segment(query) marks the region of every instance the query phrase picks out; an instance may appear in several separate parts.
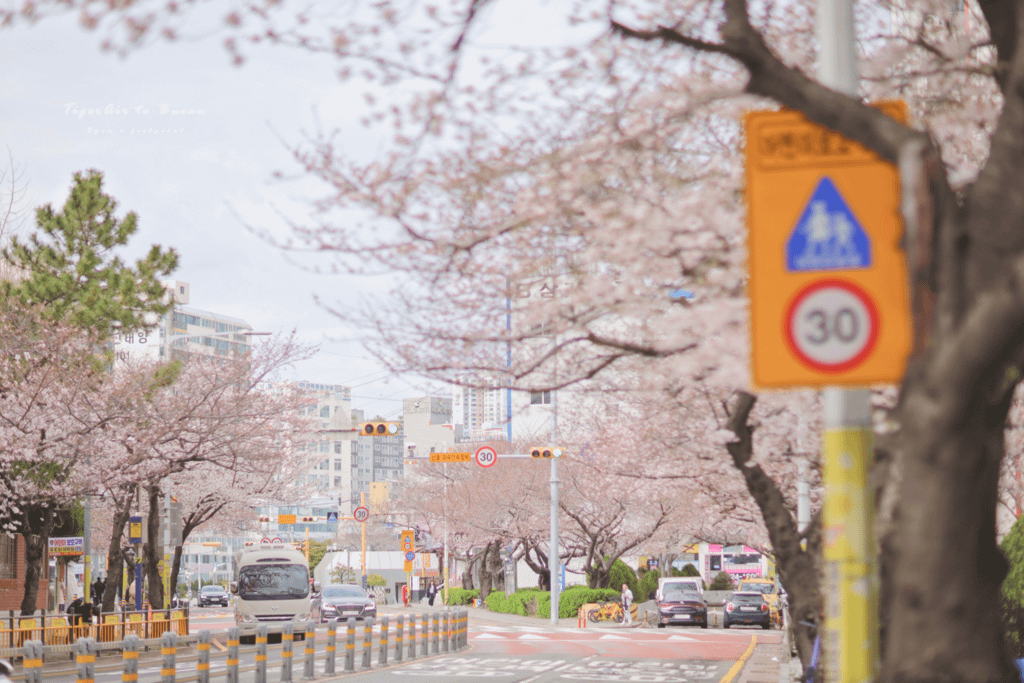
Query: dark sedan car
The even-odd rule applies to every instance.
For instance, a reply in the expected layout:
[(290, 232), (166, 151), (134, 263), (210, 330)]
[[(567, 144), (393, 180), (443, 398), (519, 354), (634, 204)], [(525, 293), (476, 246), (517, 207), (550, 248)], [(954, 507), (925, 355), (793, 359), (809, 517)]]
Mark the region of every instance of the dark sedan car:
[(683, 590), (672, 584), (666, 584), (661, 599), (658, 603), (659, 615), (658, 628), (673, 624), (698, 624), (703, 628), (707, 628), (707, 607), (701, 595), (695, 591)]
[(726, 604), (723, 619), (723, 628), (728, 628), (733, 625), (759, 625), (764, 629), (769, 629), (771, 625), (771, 616), (768, 603), (766, 602), (763, 594), (759, 592), (734, 592)]
[(202, 587), (198, 599), (198, 603), (200, 607), (215, 604), (221, 605), (225, 607), (229, 605), (230, 596), (222, 586), (208, 585)]
[(325, 587), (317, 599), (318, 604), (314, 608), (314, 613), (319, 612), (320, 621), (325, 622), (333, 617), (342, 620), (352, 617), (359, 619), (370, 617), (376, 617), (377, 609), (374, 599), (367, 594), (359, 584), (333, 584)]

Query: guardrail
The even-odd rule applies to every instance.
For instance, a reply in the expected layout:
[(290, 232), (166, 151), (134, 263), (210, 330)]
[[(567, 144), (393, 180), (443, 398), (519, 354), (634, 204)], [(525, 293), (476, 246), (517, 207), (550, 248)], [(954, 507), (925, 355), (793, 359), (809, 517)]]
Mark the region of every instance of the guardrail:
[(16, 656), (27, 641), (39, 641), (45, 646), (65, 646), (64, 652), (70, 652), (77, 641), (82, 638), (92, 638), (99, 642), (122, 642), (129, 633), (143, 639), (160, 638), (168, 630), (183, 636), (189, 635), (189, 611), (186, 607), (162, 610), (131, 611), (101, 614), (96, 622), (84, 622), (80, 616), (57, 613), (34, 616), (11, 616), (0, 621), (0, 657)]
[[(182, 636), (169, 628), (157, 639), (143, 639), (131, 632), (121, 641), (101, 642), (92, 637), (80, 637), (72, 645), (45, 645), (41, 640), (28, 640), (10, 656), (13, 660), (20, 657), (26, 683), (42, 683), (43, 667), (48, 655), (74, 653), (79, 682), (95, 680), (97, 656), (104, 651), (121, 650), (123, 681), (137, 681), (140, 651), (145, 648), (160, 648), (161, 679), (173, 681), (178, 673), (196, 673), (198, 683), (209, 683), (210, 675), (212, 632), (206, 629), (194, 635)], [(456, 609), (419, 615), (397, 616), (393, 622), (389, 616), (381, 617), (379, 635), (375, 648), (373, 640), (374, 618), (367, 618), (363, 625), (360, 671), (375, 667), (373, 655), (377, 649), (376, 665), (386, 666), (427, 656), (460, 651), (468, 646), (468, 610)], [(316, 661), (323, 661), (322, 674), (327, 675), (356, 672), (356, 619), (350, 618), (345, 622), (329, 620), (324, 646), (320, 651), (314, 622), (285, 623), (282, 628), (279, 666), (281, 683), (290, 683), (296, 675), (307, 681), (317, 676)], [(227, 631), (225, 658), (227, 680), (237, 682), (241, 671), (254, 672), (254, 683), (267, 683), (268, 655), (268, 627), (262, 623), (258, 628), (254, 646), (240, 647), (240, 630), (234, 626)], [(304, 635), (303, 648), (298, 653), (294, 649), (295, 636), (299, 634)], [(195, 651), (179, 656), (179, 648), (195, 645)], [(339, 625), (342, 639), (342, 662), (338, 662)], [(242, 655), (255, 655), (251, 663), (242, 663)], [(294, 672), (296, 655), (301, 659), (300, 672)]]

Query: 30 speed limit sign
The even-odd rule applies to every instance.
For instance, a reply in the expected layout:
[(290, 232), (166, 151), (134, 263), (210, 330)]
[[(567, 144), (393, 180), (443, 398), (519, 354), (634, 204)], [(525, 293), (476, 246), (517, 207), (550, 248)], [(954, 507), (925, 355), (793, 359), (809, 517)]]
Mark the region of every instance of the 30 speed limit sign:
[(360, 506), (355, 509), (353, 513), (353, 517), (356, 521), (361, 522), (366, 522), (370, 515), (369, 511), (366, 507)]
[(791, 349), (802, 362), (815, 369), (825, 372), (840, 372), (856, 366), (870, 354), (877, 340), (879, 324), (877, 310), (869, 297), (862, 289), (851, 283), (836, 279), (818, 281), (806, 287), (793, 299), (786, 317), (786, 336)]
[(483, 446), (476, 450), (474, 458), (478, 465), (485, 468), (493, 466), (497, 460), (497, 454), (494, 448)]

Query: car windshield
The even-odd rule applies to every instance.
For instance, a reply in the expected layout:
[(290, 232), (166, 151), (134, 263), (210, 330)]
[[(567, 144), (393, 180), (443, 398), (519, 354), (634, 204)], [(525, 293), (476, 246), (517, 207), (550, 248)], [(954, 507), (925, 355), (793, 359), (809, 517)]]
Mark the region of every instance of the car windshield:
[(238, 591), (239, 597), (244, 600), (300, 599), (309, 595), (309, 580), (307, 567), (297, 564), (262, 564), (243, 566), (239, 572)]
[(202, 593), (207, 594), (219, 594), (225, 592), (223, 588), (219, 586), (206, 586), (202, 588)]
[(774, 592), (774, 585), (769, 583), (754, 583), (750, 584), (741, 584), (742, 591), (757, 592), (764, 594), (766, 594)]
[(356, 597), (365, 598), (366, 594), (359, 586), (329, 586), (323, 590), (323, 595), (325, 598), (344, 597)]
[(700, 595), (688, 587), (670, 585), (666, 586), (663, 592), (663, 598), (667, 601), (694, 601), (700, 599)]

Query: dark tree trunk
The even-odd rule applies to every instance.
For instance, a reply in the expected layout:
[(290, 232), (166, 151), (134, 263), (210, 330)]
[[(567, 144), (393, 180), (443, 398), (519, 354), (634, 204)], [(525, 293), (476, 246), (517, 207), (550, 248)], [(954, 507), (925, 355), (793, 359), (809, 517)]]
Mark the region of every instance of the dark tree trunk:
[(21, 614), (26, 616), (35, 613), (38, 598), (39, 584), (42, 574), (42, 569), (49, 538), (55, 519), (54, 507), (45, 504), (30, 503), (24, 505), (24, 513), (22, 519), (22, 531), (25, 542), (25, 576), (23, 598), (21, 606)]
[(148, 583), (148, 600), (152, 609), (164, 609), (163, 581), (159, 571), (159, 562), (161, 558), (163, 543), (160, 537), (161, 493), (159, 487), (151, 485), (146, 487), (149, 503), (149, 513), (146, 521), (148, 542), (142, 545), (142, 558), (136, 559), (143, 562), (143, 573)]
[(1001, 396), (977, 390), (974, 396), (951, 396), (949, 387), (939, 387), (923, 372), (908, 374), (900, 409), (901, 480), (893, 530), (883, 544), (889, 564), (884, 596), (891, 602), (886, 630), (885, 657), (880, 680), (979, 681), (1020, 681), (1001, 638), (992, 635), (1002, 633), (1000, 587), (1008, 566), (995, 540), (995, 521), (1000, 465), (1003, 454), (1005, 421), (1014, 387), (1006, 387)]
[(806, 667), (810, 660), (814, 637), (807, 626), (800, 623), (820, 624), (823, 608), (820, 581), (820, 517), (816, 515), (805, 535), (806, 549), (801, 546), (801, 539), (795, 520), (775, 482), (755, 463), (751, 462), (753, 429), (747, 421), (757, 397), (741, 391), (730, 413), (727, 428), (737, 436), (737, 440), (727, 444), (727, 449), (737, 470), (742, 474), (748, 489), (761, 511), (775, 554), (780, 580), (789, 597), (792, 633), (802, 664)]
[(489, 542), (485, 547), (483, 553), (480, 555), (479, 560), (480, 598), (484, 601), (492, 590), (492, 577), (487, 568), (487, 559), (493, 542)]
[[(170, 586), (171, 595), (173, 596), (177, 594), (178, 581), (182, 551), (182, 546), (175, 546), (171, 569)], [(330, 579), (328, 576), (328, 582)]]
[[(524, 549), (523, 560), (526, 562), (527, 566), (537, 574), (539, 588), (543, 591), (551, 591), (551, 575), (548, 556), (536, 545), (531, 543), (525, 539), (521, 540)], [(532, 556), (536, 553), (536, 559)]]
[(121, 547), (121, 539), (131, 514), (131, 500), (129, 496), (127, 502), (122, 502), (122, 508), (115, 512), (112, 522), (112, 530), (110, 542), (108, 546), (108, 568), (102, 601), (102, 612), (106, 613), (115, 612), (119, 589), (122, 585), (124, 566), (124, 557)]

